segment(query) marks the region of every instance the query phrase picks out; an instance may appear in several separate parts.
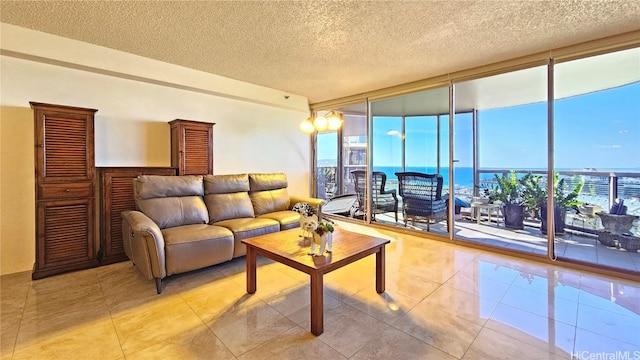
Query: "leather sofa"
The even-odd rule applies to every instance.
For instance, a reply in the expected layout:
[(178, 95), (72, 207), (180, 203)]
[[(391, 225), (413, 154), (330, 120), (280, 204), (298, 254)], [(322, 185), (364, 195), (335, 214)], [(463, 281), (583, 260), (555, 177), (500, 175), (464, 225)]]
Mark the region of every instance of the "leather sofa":
[(137, 210), (122, 212), (123, 239), (125, 253), (147, 279), (155, 279), (158, 295), (162, 290), (162, 279), (172, 275), (214, 265), (245, 255), (247, 249), (241, 240), (252, 237), (298, 227), (300, 215), (290, 209), (298, 202), (306, 202), (320, 210), (324, 200), (305, 197), (297, 197), (288, 195), (286, 174), (281, 173), (253, 174), (166, 176), (142, 175), (134, 180), (134, 196)]

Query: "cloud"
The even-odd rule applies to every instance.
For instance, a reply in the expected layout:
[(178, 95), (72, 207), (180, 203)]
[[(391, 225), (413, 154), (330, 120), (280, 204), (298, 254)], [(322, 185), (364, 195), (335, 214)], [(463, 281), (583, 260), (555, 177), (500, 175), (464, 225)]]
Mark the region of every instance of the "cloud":
[(614, 144), (612, 145), (600, 145), (596, 146), (599, 148), (608, 149), (614, 149), (621, 148), (622, 146), (618, 144)]
[(625, 129), (623, 130), (618, 131), (619, 134), (624, 134), (629, 132), (629, 131)]

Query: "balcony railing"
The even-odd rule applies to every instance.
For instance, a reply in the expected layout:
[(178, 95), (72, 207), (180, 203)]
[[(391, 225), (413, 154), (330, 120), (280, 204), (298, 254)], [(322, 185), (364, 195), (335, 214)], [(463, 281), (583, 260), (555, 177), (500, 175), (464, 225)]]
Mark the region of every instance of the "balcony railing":
[[(623, 199), (628, 208), (627, 213), (640, 216), (640, 172), (601, 171), (587, 170), (572, 171), (558, 170), (560, 178), (565, 178), (565, 184), (569, 187), (573, 187), (577, 181), (584, 181), (584, 187), (578, 199), (583, 202), (600, 205), (604, 212), (609, 210), (616, 198)], [(336, 166), (319, 166), (317, 170), (318, 183), (330, 187), (326, 193), (335, 195), (337, 181), (335, 177), (336, 171)], [(477, 186), (495, 181), (494, 174), (500, 175), (509, 173), (512, 169), (476, 169), (478, 182)], [(547, 172), (543, 170), (514, 169), (517, 176), (521, 177), (528, 173), (546, 177)], [(387, 186), (393, 187), (396, 179), (387, 179)]]
[[(628, 171), (563, 170), (558, 172), (560, 178), (564, 178), (566, 188), (573, 188), (578, 181), (584, 181), (584, 186), (578, 198), (581, 202), (599, 206), (603, 212), (608, 212), (616, 198), (622, 199), (627, 207), (627, 214), (640, 215), (640, 171), (636, 172)], [(344, 191), (340, 192), (337, 183), (335, 166), (320, 166), (317, 171), (318, 179), (318, 195), (328, 198), (350, 192)], [(575, 211), (569, 211), (565, 220), (568, 228), (573, 228), (583, 231), (593, 233), (600, 227), (597, 217), (591, 216), (584, 216)], [(509, 173), (512, 169), (477, 169), (474, 178), (479, 180), (473, 187), (495, 182), (495, 174), (501, 175)], [(470, 201), (474, 189), (462, 188), (455, 188), (455, 196), (465, 201)], [(513, 169), (517, 176), (521, 177), (528, 173), (540, 176), (545, 179), (547, 174), (546, 170)], [(397, 179), (387, 179), (386, 190), (397, 188)], [(351, 179), (345, 179), (342, 188), (346, 190)], [(449, 192), (447, 187), (444, 192)]]
[[(558, 171), (559, 177), (565, 179), (565, 191), (569, 191), (580, 181), (585, 183), (577, 200), (585, 204), (598, 205), (603, 212), (608, 212), (612, 206), (615, 199), (622, 199), (627, 209), (627, 214), (634, 215), (640, 215), (640, 172), (606, 171), (585, 170), (575, 171)], [(595, 234), (602, 226), (598, 217), (591, 214), (584, 214), (574, 209), (567, 212), (565, 222), (567, 228), (584, 232)], [(500, 176), (511, 171), (503, 169), (483, 169), (477, 171), (480, 184), (495, 183), (495, 173)], [(546, 181), (547, 172), (542, 170), (513, 169), (519, 179), (528, 173), (540, 176)], [(636, 224), (636, 233), (640, 230)]]
[[(615, 199), (623, 199), (624, 203), (627, 207), (627, 214), (640, 215), (640, 172), (598, 171), (591, 170), (567, 171), (558, 170), (559, 177), (565, 179), (565, 184), (568, 188), (572, 188), (578, 181), (584, 181), (584, 186), (578, 198), (581, 202), (599, 205), (602, 209), (606, 213), (611, 207)], [(502, 175), (510, 172), (512, 170), (500, 169), (482, 169), (477, 171), (480, 184), (495, 181), (494, 174)], [(543, 170), (536, 170), (514, 169), (517, 177), (521, 177), (528, 173), (546, 177), (547, 172)]]

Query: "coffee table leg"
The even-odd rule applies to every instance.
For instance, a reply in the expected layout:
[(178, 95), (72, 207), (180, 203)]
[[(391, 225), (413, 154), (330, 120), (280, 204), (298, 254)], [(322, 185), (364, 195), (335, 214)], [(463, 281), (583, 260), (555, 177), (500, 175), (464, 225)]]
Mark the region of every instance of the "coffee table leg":
[(376, 289), (377, 293), (381, 293), (385, 292), (385, 247), (384, 245), (380, 247), (380, 251), (376, 253)]
[(252, 294), (256, 292), (256, 254), (254, 250), (251, 246), (246, 246), (246, 266), (247, 288), (247, 293)]
[(311, 275), (311, 291), (310, 298), (311, 320), (311, 333), (317, 336), (323, 334), (323, 275), (321, 274), (315, 273)]

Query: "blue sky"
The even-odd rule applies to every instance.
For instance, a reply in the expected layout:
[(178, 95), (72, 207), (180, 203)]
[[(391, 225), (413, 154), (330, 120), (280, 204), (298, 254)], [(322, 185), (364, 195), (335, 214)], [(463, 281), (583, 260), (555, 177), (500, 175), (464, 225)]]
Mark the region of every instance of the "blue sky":
[[(640, 171), (640, 83), (555, 101), (555, 167), (561, 169), (574, 169), (595, 168), (599, 170), (614, 169), (635, 169)], [(545, 168), (547, 164), (547, 137), (546, 102), (521, 106), (479, 111), (479, 160), (481, 168)], [(436, 117), (416, 117), (407, 119), (406, 132), (407, 166), (435, 165), (436, 141)], [(401, 166), (401, 136), (389, 131), (400, 130), (400, 118), (374, 118), (374, 166)], [(455, 156), (459, 161), (458, 167), (471, 167), (471, 114), (456, 115), (455, 144)], [(334, 136), (319, 136), (318, 159), (336, 159), (335, 140)], [(448, 116), (441, 116), (441, 162), (443, 167), (448, 165)]]

